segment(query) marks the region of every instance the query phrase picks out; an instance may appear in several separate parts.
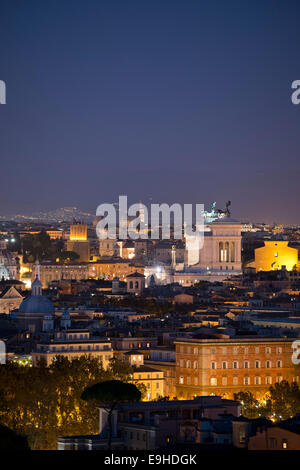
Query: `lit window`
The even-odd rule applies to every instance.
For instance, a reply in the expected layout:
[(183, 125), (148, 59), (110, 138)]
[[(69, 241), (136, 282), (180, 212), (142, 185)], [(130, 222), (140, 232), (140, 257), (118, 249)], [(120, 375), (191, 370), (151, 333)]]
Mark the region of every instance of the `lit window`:
[(239, 377), (235, 376), (233, 378), (233, 385), (238, 385), (238, 378)]
[(212, 386), (216, 386), (217, 384), (217, 378), (215, 377), (211, 377), (210, 381), (210, 385)]
[(282, 448), (284, 449), (288, 449), (288, 441), (285, 439), (283, 439), (282, 442)]
[(184, 378), (185, 377), (181, 376), (179, 378), (179, 383), (182, 384), (184, 383)]

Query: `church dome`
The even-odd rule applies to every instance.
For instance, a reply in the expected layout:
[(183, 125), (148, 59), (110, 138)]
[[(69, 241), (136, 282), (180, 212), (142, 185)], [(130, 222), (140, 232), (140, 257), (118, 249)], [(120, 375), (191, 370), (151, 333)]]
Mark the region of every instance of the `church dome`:
[(19, 308), (19, 313), (37, 313), (53, 315), (54, 309), (52, 302), (47, 298), (41, 295), (38, 295), (34, 296), (32, 295), (23, 300)]
[(19, 313), (38, 313), (52, 315), (54, 311), (53, 303), (47, 298), (42, 295), (42, 285), (37, 276), (35, 280), (32, 284), (32, 293), (30, 296), (23, 300), (19, 308)]

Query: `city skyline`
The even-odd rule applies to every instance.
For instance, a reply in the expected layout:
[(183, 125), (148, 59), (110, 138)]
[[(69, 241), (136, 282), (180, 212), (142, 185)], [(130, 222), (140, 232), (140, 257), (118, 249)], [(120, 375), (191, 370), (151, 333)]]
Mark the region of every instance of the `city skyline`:
[(298, 157), (300, 108), (291, 103), (291, 83), (300, 77), (297, 46), (299, 36), (298, 21), (299, 3), (291, 1), (288, 9), (282, 2), (262, 2), (244, 5), (239, 2), (191, 2), (187, 5), (180, 1), (164, 2), (89, 2), (75, 1), (70, 9), (68, 2), (52, 2), (45, 5), (29, 2), (17, 8), (7, 4), (3, 8), (1, 21), (0, 48), (2, 63), (0, 79), (5, 81), (7, 92), (6, 104), (0, 106), (1, 141), (0, 146), (2, 172), (0, 214), (27, 213), (52, 210), (60, 207), (75, 206), (94, 212), (98, 204), (115, 200), (117, 194), (127, 194), (132, 202), (152, 198), (155, 203), (204, 203), (207, 208), (215, 199), (222, 208), (229, 198), (233, 204), (233, 216), (239, 219), (271, 223), (298, 224), (299, 184), (300, 166)]

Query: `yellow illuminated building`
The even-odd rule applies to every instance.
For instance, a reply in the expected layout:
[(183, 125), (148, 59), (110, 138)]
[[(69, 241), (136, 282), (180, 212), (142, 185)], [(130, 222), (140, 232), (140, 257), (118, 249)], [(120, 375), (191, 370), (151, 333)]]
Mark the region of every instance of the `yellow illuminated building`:
[(288, 247), (288, 241), (265, 241), (263, 247), (257, 248), (255, 250), (255, 261), (248, 264), (248, 267), (254, 267), (258, 273), (258, 271), (266, 271), (279, 270), (284, 267), (290, 272), (295, 266), (299, 269), (298, 254), (298, 250), (294, 248)]
[(141, 383), (145, 386), (146, 390), (146, 395), (144, 399), (147, 401), (155, 400), (159, 398), (164, 396), (164, 372), (160, 370), (152, 368), (142, 365), (134, 369), (133, 376), (133, 381), (137, 384)]
[(86, 241), (87, 239), (87, 224), (86, 224), (79, 222), (74, 222), (70, 227), (70, 240), (73, 241)]
[(67, 241), (67, 251), (73, 251), (79, 255), (79, 261), (88, 262), (90, 257), (90, 247), (89, 242), (87, 239), (87, 225), (83, 223), (79, 222), (74, 222), (70, 227), (70, 240)]

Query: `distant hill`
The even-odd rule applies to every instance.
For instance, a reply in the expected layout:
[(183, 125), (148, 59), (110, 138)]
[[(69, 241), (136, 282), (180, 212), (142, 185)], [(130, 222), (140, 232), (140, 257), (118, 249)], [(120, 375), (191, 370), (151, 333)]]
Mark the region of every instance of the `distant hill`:
[(75, 207), (65, 207), (54, 210), (46, 212), (37, 212), (30, 214), (16, 214), (8, 216), (0, 216), (0, 220), (24, 221), (28, 220), (32, 221), (43, 222), (61, 222), (63, 221), (67, 222), (71, 222), (75, 219), (78, 220), (92, 223), (95, 215), (87, 212), (82, 211)]

